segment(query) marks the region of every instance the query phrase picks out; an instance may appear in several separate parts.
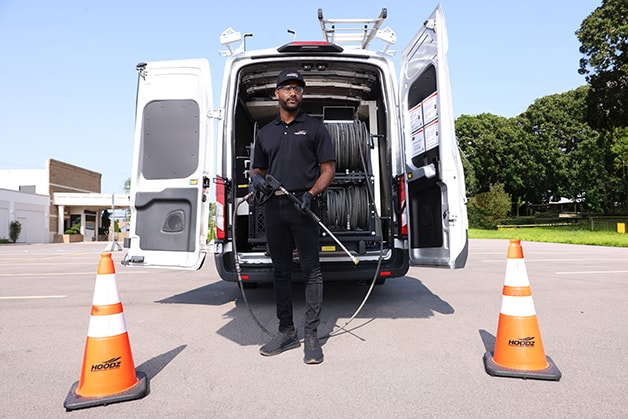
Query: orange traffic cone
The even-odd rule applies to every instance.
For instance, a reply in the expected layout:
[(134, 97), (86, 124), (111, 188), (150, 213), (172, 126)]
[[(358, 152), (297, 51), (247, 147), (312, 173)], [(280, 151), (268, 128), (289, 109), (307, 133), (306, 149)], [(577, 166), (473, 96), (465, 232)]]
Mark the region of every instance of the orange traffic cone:
[(525, 264), (520, 240), (510, 240), (505, 279), (502, 294), (503, 295), (494, 353), (487, 352), (484, 356), (485, 371), (489, 374), (495, 376), (538, 379), (560, 381), (561, 373), (550, 358), (545, 355), (543, 344), (538, 324)]
[(115, 271), (111, 253), (102, 253), (99, 264), (87, 337), (80, 380), (72, 385), (64, 403), (65, 410), (71, 410), (131, 400), (143, 397), (148, 393), (148, 380), (145, 374), (135, 369), (123, 312), (115, 277)]

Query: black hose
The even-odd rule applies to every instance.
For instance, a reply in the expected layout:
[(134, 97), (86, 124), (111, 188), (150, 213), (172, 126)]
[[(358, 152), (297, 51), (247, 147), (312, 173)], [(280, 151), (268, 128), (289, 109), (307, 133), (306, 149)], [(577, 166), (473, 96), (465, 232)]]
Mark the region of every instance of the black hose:
[(245, 304), (254, 321), (265, 333), (274, 338), (275, 334), (271, 332), (264, 326), (261, 323), (256, 316), (251, 308), (245, 293), (241, 273), (241, 269), (236, 244), (236, 227), (237, 211), (240, 205), (253, 197), (256, 192), (251, 192), (246, 195), (242, 201), (235, 206), (232, 219), (232, 243), (238, 284)]

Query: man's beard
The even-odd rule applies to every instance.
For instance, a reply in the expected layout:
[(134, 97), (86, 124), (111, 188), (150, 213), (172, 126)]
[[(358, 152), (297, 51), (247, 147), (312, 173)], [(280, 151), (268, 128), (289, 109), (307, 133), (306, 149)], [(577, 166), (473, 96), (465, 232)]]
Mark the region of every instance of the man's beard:
[(289, 112), (294, 112), (299, 110), (301, 105), (301, 102), (297, 101), (294, 105), (288, 102), (290, 101), (287, 100), (279, 100), (279, 103), (282, 109)]

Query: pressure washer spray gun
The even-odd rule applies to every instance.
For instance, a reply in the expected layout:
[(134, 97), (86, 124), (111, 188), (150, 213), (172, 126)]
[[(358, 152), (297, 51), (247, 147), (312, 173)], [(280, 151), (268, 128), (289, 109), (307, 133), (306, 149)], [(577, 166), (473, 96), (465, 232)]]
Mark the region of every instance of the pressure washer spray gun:
[[(318, 224), (340, 247), (349, 257), (355, 265), (358, 265), (359, 261), (339, 240), (323, 223), (319, 217), (309, 208), (305, 208), (305, 213), (311, 218), (318, 223)], [(273, 191), (269, 196), (264, 196), (263, 201), (267, 200), (274, 192), (278, 190), (282, 192), (286, 195), (296, 204), (300, 206), (301, 204), (301, 200), (289, 192), (281, 185), (279, 181), (269, 174), (267, 174), (265, 178), (269, 185), (272, 187)]]

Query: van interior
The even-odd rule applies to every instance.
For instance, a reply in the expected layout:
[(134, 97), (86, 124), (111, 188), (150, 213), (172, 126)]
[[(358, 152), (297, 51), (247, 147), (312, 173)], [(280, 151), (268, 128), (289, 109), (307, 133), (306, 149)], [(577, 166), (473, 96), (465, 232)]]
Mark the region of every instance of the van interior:
[[(239, 71), (232, 133), (230, 139), (235, 155), (232, 195), (235, 203), (249, 193), (249, 172), (256, 130), (271, 122), (277, 116), (278, 106), (274, 93), (277, 74), (284, 68), (300, 69), (306, 83), (302, 106), (304, 111), (324, 122), (331, 135), (336, 154), (336, 170), (334, 182), (320, 198), (321, 220), (343, 243), (349, 250), (358, 254), (380, 251), (380, 244), (391, 241), (393, 211), (399, 211), (397, 182), (385, 174), (391, 173), (390, 136), (386, 121), (388, 107), (380, 70), (377, 66), (360, 61), (351, 62), (345, 58), (341, 61), (331, 59), (305, 62), (301, 59), (254, 63), (244, 67)], [(237, 247), (239, 251), (262, 251), (266, 248), (263, 209), (258, 200), (252, 200), (245, 211), (238, 212)], [(321, 239), (322, 248), (334, 253), (333, 241), (322, 232)]]

